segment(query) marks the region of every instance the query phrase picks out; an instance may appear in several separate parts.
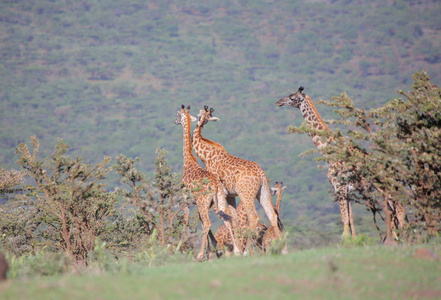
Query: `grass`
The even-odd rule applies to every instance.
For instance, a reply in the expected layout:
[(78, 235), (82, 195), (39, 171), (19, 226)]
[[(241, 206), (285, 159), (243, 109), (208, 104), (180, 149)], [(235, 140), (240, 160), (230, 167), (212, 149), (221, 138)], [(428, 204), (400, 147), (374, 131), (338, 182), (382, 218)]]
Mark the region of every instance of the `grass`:
[(237, 257), (201, 263), (190, 263), (150, 268), (141, 268), (115, 274), (85, 275), (69, 275), (53, 277), (42, 277), (25, 280), (10, 280), (0, 285), (0, 299), (180, 299), (297, 299), (370, 299), (374, 298), (387, 299), (441, 298), (441, 245), (419, 247), (389, 247), (379, 246), (351, 248), (328, 248), (294, 251), (288, 255), (276, 256)]

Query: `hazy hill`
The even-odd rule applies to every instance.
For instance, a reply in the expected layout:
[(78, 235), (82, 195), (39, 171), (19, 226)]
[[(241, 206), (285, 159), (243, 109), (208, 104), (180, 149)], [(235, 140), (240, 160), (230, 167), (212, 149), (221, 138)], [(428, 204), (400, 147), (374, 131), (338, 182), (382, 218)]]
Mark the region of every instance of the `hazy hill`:
[[(287, 223), (305, 227), (320, 227), (320, 232), (340, 233), (340, 225), (337, 206), (328, 194), (330, 186), (324, 173), (310, 157), (302, 158), (297, 155), (314, 146), (307, 136), (286, 134), (286, 126), (300, 124), (302, 120), (299, 111), (277, 109), (274, 104), (276, 100), (294, 91), (302, 84), (313, 99), (327, 99), (345, 92), (354, 97), (356, 104), (365, 107), (376, 107), (395, 97), (397, 89), (410, 89), (412, 73), (424, 68), (438, 85), (441, 81), (441, 6), (439, 1), (271, 1), (249, 0), (183, 1), (130, 0), (54, 1), (0, 1), (0, 121), (0, 164), (8, 168), (16, 167), (14, 149), (20, 142), (28, 142), (31, 135), (37, 135), (42, 145), (41, 157), (48, 157), (59, 137), (71, 145), (72, 155), (82, 157), (86, 162), (97, 163), (105, 155), (114, 157), (121, 153), (131, 157), (140, 156), (142, 170), (151, 173), (156, 147), (166, 148), (175, 171), (182, 172), (181, 128), (172, 123), (181, 104), (191, 105), (194, 115), (205, 104), (215, 108), (215, 114), (222, 121), (205, 126), (205, 136), (222, 144), (231, 154), (258, 162), (273, 181), (283, 181), (287, 186), (282, 214)], [(324, 118), (333, 118), (332, 112), (328, 108), (318, 107)]]

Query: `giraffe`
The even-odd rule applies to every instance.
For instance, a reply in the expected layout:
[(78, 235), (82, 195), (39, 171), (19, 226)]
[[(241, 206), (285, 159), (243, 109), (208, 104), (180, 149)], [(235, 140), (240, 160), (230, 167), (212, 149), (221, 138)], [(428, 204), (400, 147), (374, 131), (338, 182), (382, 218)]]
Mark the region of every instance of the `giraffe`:
[[(355, 237), (355, 229), (353, 219), (352, 209), (349, 201), (347, 201), (347, 194), (348, 190), (355, 187), (339, 183), (337, 178), (340, 171), (344, 169), (344, 165), (339, 162), (329, 163), (327, 175), (329, 180), (331, 183), (338, 198), (344, 229), (343, 236), (345, 237), (349, 236), (349, 228), (353, 237)], [(308, 124), (312, 128), (318, 132), (323, 131), (330, 131), (321, 118), (309, 96), (303, 93), (304, 88), (300, 86), (297, 92), (279, 100), (276, 103), (277, 106), (285, 106), (299, 108), (301, 111), (304, 119)], [(384, 191), (379, 191), (389, 199), (386, 203), (389, 208), (385, 207), (391, 212), (391, 224), (392, 230), (399, 228), (404, 230), (407, 219), (405, 208), (399, 203), (390, 199), (390, 195), (385, 195)], [(318, 150), (323, 149), (330, 140), (330, 139), (323, 141), (318, 134), (314, 132), (310, 132), (309, 134)], [(364, 183), (361, 188), (366, 188), (370, 183)], [(396, 233), (394, 233), (395, 238), (397, 239)]]
[[(232, 240), (227, 228), (225, 225), (221, 225), (216, 231), (214, 235), (215, 239), (217, 243), (217, 248), (221, 250), (225, 249), (227, 253), (231, 253), (233, 249)], [(233, 229), (238, 239), (238, 245), (240, 250), (243, 251), (243, 245), (242, 241), (239, 237), (241, 229), (247, 225), (246, 218), (246, 214), (242, 205), (241, 207), (240, 203), (235, 212), (233, 219)]]
[(211, 222), (209, 218), (209, 209), (214, 204), (213, 208), (223, 220), (228, 232), (231, 237), (235, 255), (241, 253), (237, 246), (232, 229), (231, 217), (224, 213), (227, 208), (225, 193), (221, 182), (216, 176), (205, 170), (199, 165), (192, 151), (191, 144), (191, 121), (196, 119), (189, 114), (190, 106), (185, 110), (185, 106), (181, 105), (181, 111), (178, 111), (175, 123), (177, 125), (181, 124), (183, 127), (183, 160), (184, 158), (182, 183), (191, 191), (197, 203), (199, 214), (202, 224), (203, 230), (203, 234), (201, 246), (198, 256), (199, 261), (203, 259), (205, 247), (208, 246), (208, 233), (211, 227)]
[[(262, 249), (266, 252), (272, 241), (276, 239), (274, 228), (272, 226), (265, 230), (265, 231), (261, 241), (261, 245)], [(280, 216), (280, 207), (283, 190), (286, 189), (286, 186), (283, 186), (283, 182), (275, 182), (275, 187), (271, 189), (272, 195), (273, 195), (277, 196), (276, 207), (276, 211), (279, 216)]]
[[(202, 136), (202, 127), (209, 121), (216, 121), (219, 119), (212, 116), (213, 109), (209, 109), (207, 105), (198, 113), (198, 123), (193, 133), (193, 147), (196, 153), (201, 159), (205, 165), (207, 170), (219, 177), (223, 184), (229, 196), (239, 196), (240, 202), (239, 206), (242, 205), (247, 217), (248, 227), (255, 232), (258, 222), (258, 215), (253, 201), (257, 198), (264, 210), (272, 226), (275, 226), (276, 237), (279, 237), (283, 226), (279, 218), (276, 213), (272, 202), (268, 180), (265, 173), (257, 163), (236, 157), (228, 153), (223, 146), (219, 144), (207, 139)], [(249, 249), (250, 243), (248, 239), (246, 249)]]
[[(297, 92), (286, 97), (279, 99), (275, 104), (280, 107), (285, 106), (299, 108), (302, 114), (304, 119), (310, 127), (317, 132), (308, 132), (314, 144), (318, 150), (322, 150), (331, 139), (322, 139), (318, 132), (330, 132), (329, 128), (325, 124), (322, 119), (309, 96), (303, 93), (304, 88), (300, 86)], [(337, 196), (344, 228), (343, 233), (343, 237), (349, 237), (350, 233), (354, 237), (356, 236), (351, 205), (346, 196), (347, 194), (348, 185), (342, 184), (338, 181), (338, 171), (344, 166), (337, 162), (328, 162), (329, 167), (328, 168), (327, 177), (334, 189), (334, 191)]]

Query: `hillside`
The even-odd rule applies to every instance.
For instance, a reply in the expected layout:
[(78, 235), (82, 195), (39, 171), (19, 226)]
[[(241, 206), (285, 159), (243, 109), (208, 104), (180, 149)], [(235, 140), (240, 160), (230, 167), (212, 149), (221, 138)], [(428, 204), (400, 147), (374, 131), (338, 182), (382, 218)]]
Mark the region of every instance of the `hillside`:
[[(314, 146), (307, 136), (287, 134), (287, 125), (299, 125), (302, 121), (299, 111), (278, 109), (273, 103), (303, 85), (307, 94), (314, 100), (331, 98), (347, 91), (361, 107), (376, 107), (397, 96), (396, 90), (410, 88), (412, 73), (425, 68), (434, 83), (441, 84), (441, 7), (437, 1), (256, 1), (238, 0), (204, 1), (203, 5), (195, 1), (112, 1), (33, 0), (29, 1), (1, 1), (0, 6), (0, 119), (2, 123), (0, 134), (0, 165), (16, 169), (14, 149), (21, 142), (28, 142), (31, 135), (37, 135), (41, 143), (41, 157), (49, 156), (59, 137), (71, 146), (71, 154), (95, 164), (105, 155), (115, 157), (121, 153), (131, 157), (139, 156), (142, 170), (152, 173), (156, 147), (168, 149), (170, 163), (176, 172), (182, 171), (181, 129), (172, 123), (181, 104), (191, 105), (194, 115), (205, 104), (213, 107), (220, 123), (206, 125), (205, 136), (222, 144), (231, 154), (258, 162), (272, 181), (284, 181), (288, 188), (285, 193), (282, 218), (298, 232), (321, 229), (316, 233), (325, 239), (341, 231), (337, 205), (332, 203), (325, 171), (318, 168), (312, 157), (299, 157), (300, 153)], [(325, 119), (334, 116), (329, 108), (317, 107)], [(109, 189), (118, 183), (110, 182)], [(367, 220), (357, 219), (358, 224)]]

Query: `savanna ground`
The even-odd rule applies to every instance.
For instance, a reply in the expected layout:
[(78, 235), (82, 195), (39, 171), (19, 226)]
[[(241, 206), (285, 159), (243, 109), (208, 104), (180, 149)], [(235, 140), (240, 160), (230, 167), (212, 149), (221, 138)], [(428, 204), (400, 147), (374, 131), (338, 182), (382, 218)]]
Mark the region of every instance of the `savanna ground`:
[(187, 299), (341, 299), (441, 299), (441, 244), (418, 246), (397, 246), (393, 247), (377, 246), (350, 248), (337, 247), (292, 251), (287, 255), (272, 255), (248, 257), (236, 257), (201, 263), (193, 263), (189, 262), (151, 268), (135, 267), (115, 273), (89, 273), (81, 275), (70, 275), (10, 280), (0, 285), (0, 299), (7, 299)]

